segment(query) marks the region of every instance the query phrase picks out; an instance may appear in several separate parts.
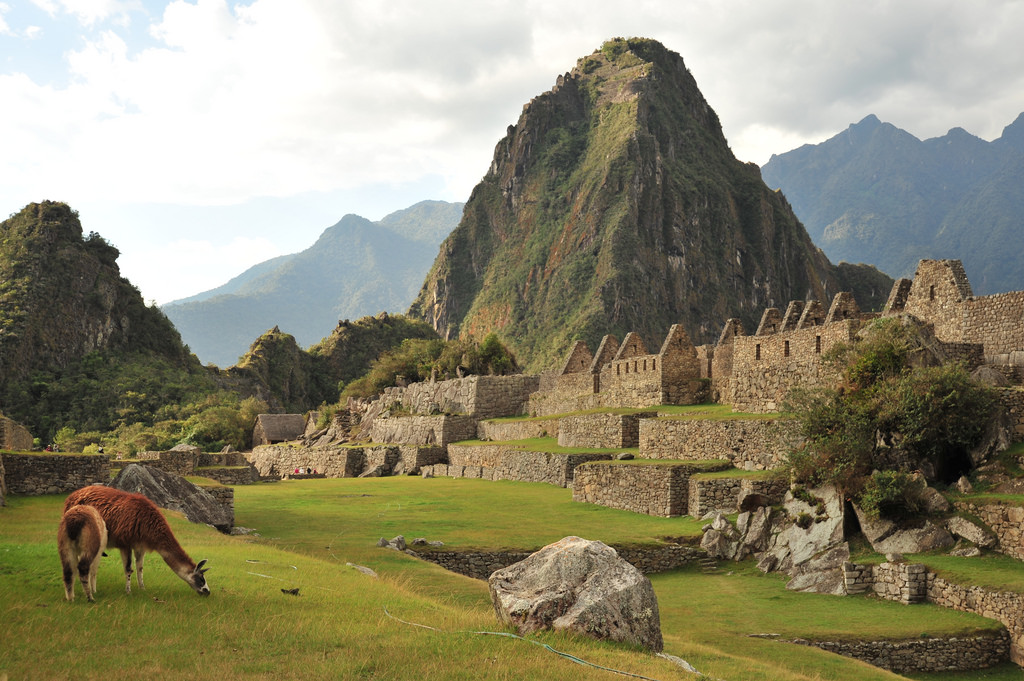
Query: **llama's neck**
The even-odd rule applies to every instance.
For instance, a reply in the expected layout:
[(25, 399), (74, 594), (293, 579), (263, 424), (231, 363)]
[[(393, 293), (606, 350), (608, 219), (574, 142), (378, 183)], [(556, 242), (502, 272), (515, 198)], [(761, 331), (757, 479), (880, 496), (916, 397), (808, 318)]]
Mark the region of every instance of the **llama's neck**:
[(184, 579), (195, 569), (196, 565), (176, 540), (173, 539), (161, 546), (156, 548), (156, 550), (170, 568), (180, 577)]

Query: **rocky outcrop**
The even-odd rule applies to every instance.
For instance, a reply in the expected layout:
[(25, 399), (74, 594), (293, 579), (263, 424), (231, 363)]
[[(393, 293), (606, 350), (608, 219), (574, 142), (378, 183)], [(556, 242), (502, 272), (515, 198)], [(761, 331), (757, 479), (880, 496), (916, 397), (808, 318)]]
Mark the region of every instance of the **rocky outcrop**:
[(875, 552), (886, 554), (894, 553), (907, 554), (914, 554), (953, 547), (955, 540), (946, 529), (930, 520), (918, 521), (917, 526), (908, 526), (899, 524), (891, 520), (871, 518), (861, 509), (855, 505), (854, 510), (863, 533)]
[(111, 481), (110, 486), (124, 491), (143, 494), (159, 507), (183, 513), (190, 522), (211, 525), (222, 532), (229, 533), (234, 523), (234, 514), (203, 489), (181, 477), (154, 467), (129, 464)]
[(663, 648), (658, 605), (651, 583), (640, 571), (618, 556), (615, 550), (600, 542), (568, 537), (544, 548), (518, 563), (494, 572), (488, 579), (492, 602), (499, 620), (515, 627), (522, 635), (543, 629), (567, 630), (593, 637), (638, 645), (659, 653)]

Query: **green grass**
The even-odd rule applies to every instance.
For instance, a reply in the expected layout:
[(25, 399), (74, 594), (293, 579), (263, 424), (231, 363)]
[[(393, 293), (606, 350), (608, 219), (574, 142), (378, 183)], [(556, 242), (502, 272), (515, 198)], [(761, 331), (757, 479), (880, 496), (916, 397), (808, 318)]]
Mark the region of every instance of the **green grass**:
[[(570, 491), (548, 485), (459, 479), (394, 478), (290, 481), (235, 487), (236, 524), (257, 529), (261, 536), (227, 536), (169, 515), (178, 539), (194, 558), (209, 558), (212, 597), (197, 597), (153, 554), (146, 562), (147, 591), (125, 596), (117, 557), (101, 561), (98, 603), (64, 602), (54, 541), (62, 497), (9, 498), (9, 507), (0, 509), (0, 621), (4, 622), (0, 659), (0, 679), (138, 679), (140, 675), (188, 679), (611, 679), (620, 677), (576, 665), (537, 646), (505, 638), (471, 635), (467, 631), (505, 631), (495, 621), (485, 583), (456, 575), (404, 554), (374, 546), (379, 537), (438, 538), (453, 548), (494, 547), (533, 548), (572, 534), (618, 544), (657, 542), (661, 536), (699, 535), (699, 522), (682, 518), (655, 518), (571, 501)], [(922, 634), (965, 633), (996, 626), (984, 618), (925, 605), (906, 606), (863, 597), (843, 598), (787, 593), (779, 576), (759, 574), (750, 564), (723, 564), (717, 576), (684, 569), (651, 577), (659, 600), (666, 652), (683, 657), (709, 676), (730, 681), (757, 680), (898, 679), (895, 675), (812, 648), (749, 637), (764, 632), (811, 639), (850, 636), (906, 638)], [(696, 678), (642, 651), (568, 635), (545, 634), (532, 638), (601, 665), (660, 680)], [(384, 614), (385, 605), (395, 618), (440, 628), (445, 634), (402, 623)], [(374, 569), (380, 579), (368, 578), (347, 565), (351, 562)], [(282, 595), (280, 588), (297, 588), (300, 596)]]
[(939, 576), (956, 583), (983, 586), (998, 590), (1012, 591), (1024, 593), (1024, 571), (1020, 562), (1006, 555), (986, 552), (981, 557), (967, 558), (946, 555), (926, 554), (907, 556), (908, 561), (924, 563)]

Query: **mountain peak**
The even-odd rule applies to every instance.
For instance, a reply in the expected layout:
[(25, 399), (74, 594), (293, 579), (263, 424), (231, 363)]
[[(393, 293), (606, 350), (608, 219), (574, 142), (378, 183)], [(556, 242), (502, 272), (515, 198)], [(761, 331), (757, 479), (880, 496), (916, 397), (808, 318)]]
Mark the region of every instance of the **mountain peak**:
[(570, 73), (559, 76), (553, 89), (532, 99), (496, 147), (490, 170), (473, 191), (460, 223), (445, 243), (409, 314), (430, 323), (443, 336), (496, 334), (535, 370), (546, 367), (578, 338), (594, 348), (605, 333), (623, 337), (630, 331), (652, 341), (678, 322), (697, 343), (714, 341), (726, 318), (739, 315), (753, 328), (763, 309), (809, 295), (824, 300), (840, 289), (835, 269), (813, 245), (782, 196), (765, 187), (756, 168), (734, 158), (715, 115), (680, 56), (651, 39), (618, 38), (578, 61)]

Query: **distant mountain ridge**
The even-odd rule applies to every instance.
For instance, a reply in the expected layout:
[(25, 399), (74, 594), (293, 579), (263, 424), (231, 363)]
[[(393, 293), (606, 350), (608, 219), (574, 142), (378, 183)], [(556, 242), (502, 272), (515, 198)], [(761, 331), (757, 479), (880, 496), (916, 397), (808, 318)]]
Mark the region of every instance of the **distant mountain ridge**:
[(375, 223), (351, 213), (323, 232), (317, 242), (303, 252), (276, 257), (253, 267), (219, 287), (192, 297), (165, 304), (162, 308), (193, 352), (203, 361), (225, 367), (233, 365), (266, 330), (275, 326), (292, 335), (300, 346), (307, 347), (326, 337), (341, 319), (353, 319), (386, 311), (403, 311), (414, 297), (440, 243), (458, 222), (464, 204), (426, 200), (404, 210), (396, 211)]
[(1020, 116), (990, 143), (955, 127), (944, 136), (922, 140), (871, 115), (824, 142), (773, 156), (761, 171), (766, 184), (782, 190), (814, 240), (830, 258), (871, 263), (893, 276), (911, 276), (920, 258), (961, 259), (977, 294), (1024, 289), (1024, 276), (1018, 256), (1024, 246), (1024, 114)]
[(728, 317), (740, 317), (751, 334), (765, 308), (811, 297), (827, 303), (836, 292), (851, 289), (866, 310), (882, 305), (892, 280), (871, 267), (836, 267), (816, 248), (783, 197), (765, 186), (755, 165), (740, 163), (731, 153), (718, 120), (679, 55), (650, 39), (615, 39), (579, 61), (573, 71), (557, 78), (555, 88), (532, 99), (496, 147), (490, 170), (473, 191), (458, 227), (448, 236), (409, 314), (431, 323), (442, 336), (497, 333), (531, 371), (550, 367), (577, 338), (595, 349), (602, 335), (637, 331), (649, 347), (658, 347), (672, 323), (681, 323), (695, 344), (716, 341)]

